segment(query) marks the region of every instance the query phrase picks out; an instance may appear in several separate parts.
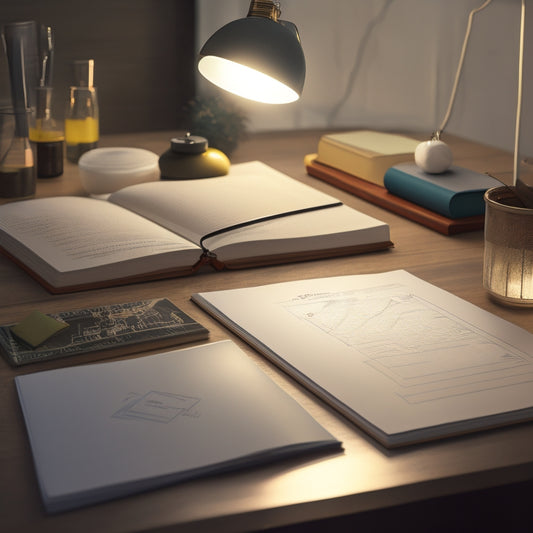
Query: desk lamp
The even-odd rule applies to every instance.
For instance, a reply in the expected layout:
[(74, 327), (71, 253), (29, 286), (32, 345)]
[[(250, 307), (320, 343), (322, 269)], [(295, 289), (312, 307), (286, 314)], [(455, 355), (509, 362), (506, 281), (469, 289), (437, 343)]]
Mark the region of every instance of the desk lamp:
[(279, 19), (281, 12), (279, 3), (271, 0), (252, 0), (247, 17), (233, 21), (222, 27), (211, 36), (201, 49), (198, 69), (203, 76), (214, 84), (223, 89), (242, 97), (264, 103), (281, 104), (293, 102), (300, 97), (304, 84), (306, 68), (304, 56), (297, 28), (290, 22)]

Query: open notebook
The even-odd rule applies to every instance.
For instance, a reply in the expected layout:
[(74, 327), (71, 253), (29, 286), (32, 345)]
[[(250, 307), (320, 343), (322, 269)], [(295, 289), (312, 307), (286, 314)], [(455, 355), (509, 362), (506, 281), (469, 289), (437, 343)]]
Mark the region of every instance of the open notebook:
[(0, 248), (30, 272), (52, 292), (58, 292), (190, 274), (209, 263), (217, 269), (246, 267), (381, 250), (392, 246), (387, 224), (344, 205), (336, 199), (297, 181), (258, 161), (233, 166), (227, 176), (196, 180), (162, 181), (134, 185), (111, 194), (107, 200), (82, 197), (59, 197), (28, 200), (0, 206)]

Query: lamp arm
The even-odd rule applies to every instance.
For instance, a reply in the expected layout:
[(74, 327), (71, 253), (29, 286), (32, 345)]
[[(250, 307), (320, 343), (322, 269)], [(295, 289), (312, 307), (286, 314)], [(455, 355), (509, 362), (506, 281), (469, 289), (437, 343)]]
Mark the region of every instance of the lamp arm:
[(474, 15), (484, 9), (490, 4), (492, 0), (486, 0), (483, 4), (477, 8), (473, 9), (470, 13), (468, 19), (467, 27), (464, 38), (460, 57), (450, 98), (447, 110), (444, 118), (439, 128), (433, 135), (433, 139), (439, 140), (441, 134), (445, 128), (450, 118), (456, 95), (464, 61), (472, 27)]
[(519, 153), (520, 131), (521, 114), (522, 104), (523, 72), (524, 41), (525, 29), (525, 0), (521, 0), (521, 7), (520, 37), (519, 46), (518, 77), (517, 102), (515, 128), (514, 158), (513, 171), (513, 184), (516, 186), (519, 179)]
[(526, 16), (525, 9), (525, 0), (521, 0), (521, 7), (520, 38), (519, 50), (518, 83), (517, 103), (515, 129), (514, 161), (513, 170), (513, 183), (515, 187), (515, 193), (526, 208), (533, 209), (533, 185), (529, 179), (529, 183), (524, 181), (520, 174), (520, 163), (519, 159), (520, 141), (520, 130), (522, 103), (523, 77), (524, 44), (525, 36), (525, 22)]

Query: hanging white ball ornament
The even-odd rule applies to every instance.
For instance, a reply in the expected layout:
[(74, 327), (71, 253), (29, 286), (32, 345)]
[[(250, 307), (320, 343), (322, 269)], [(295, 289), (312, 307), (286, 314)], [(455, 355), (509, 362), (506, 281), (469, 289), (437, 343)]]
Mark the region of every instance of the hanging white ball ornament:
[(440, 140), (433, 139), (421, 143), (416, 147), (414, 156), (416, 164), (423, 170), (428, 173), (437, 174), (444, 172), (450, 168), (453, 158), (450, 148), (447, 144)]

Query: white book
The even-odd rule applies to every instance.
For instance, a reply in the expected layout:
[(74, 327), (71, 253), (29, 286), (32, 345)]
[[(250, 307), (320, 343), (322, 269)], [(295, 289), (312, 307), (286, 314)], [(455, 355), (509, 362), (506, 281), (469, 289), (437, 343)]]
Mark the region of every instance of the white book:
[(17, 376), (15, 381), (28, 433), (43, 501), (47, 512), (58, 512), (178, 482), (191, 478), (264, 463), (314, 450), (338, 450), (342, 444), (325, 430), (294, 400), (271, 380), (231, 340), (134, 359), (66, 368)]
[(393, 447), (533, 419), (533, 335), (518, 327), (404, 271), (305, 280), (248, 288), (193, 294), (193, 300), (262, 353), (386, 446)]
[(0, 248), (30, 272), (53, 293), (159, 278), (191, 274), (205, 264), (210, 264), (217, 269), (236, 268), (350, 254), (384, 249), (392, 246), (388, 225), (347, 206), (332, 197), (287, 176), (258, 161), (232, 165), (228, 175), (206, 179), (150, 182), (129, 186), (112, 194), (105, 200), (83, 197), (58, 197), (33, 199), (0, 205)]

